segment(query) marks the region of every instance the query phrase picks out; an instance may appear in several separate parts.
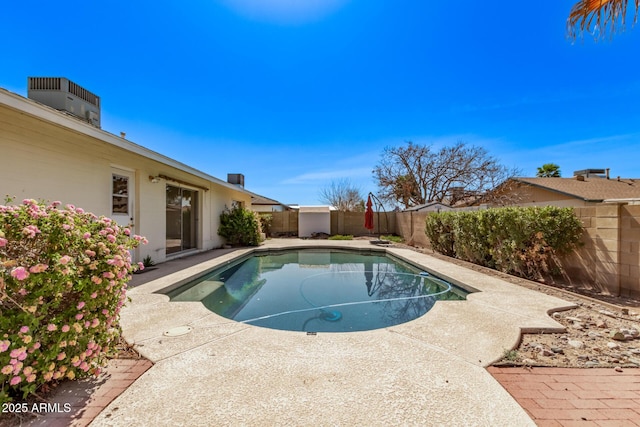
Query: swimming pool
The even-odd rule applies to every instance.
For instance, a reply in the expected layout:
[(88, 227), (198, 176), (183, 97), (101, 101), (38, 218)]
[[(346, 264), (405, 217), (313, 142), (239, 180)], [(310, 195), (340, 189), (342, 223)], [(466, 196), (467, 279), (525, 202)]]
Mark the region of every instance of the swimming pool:
[(377, 329), (404, 323), (422, 316), (439, 300), (464, 300), (468, 292), (401, 260), (379, 252), (363, 251), (303, 249), (257, 253), (216, 269), (208, 274), (167, 293), (172, 301), (199, 301), (214, 313), (239, 322), (276, 329), (309, 332), (345, 332)]

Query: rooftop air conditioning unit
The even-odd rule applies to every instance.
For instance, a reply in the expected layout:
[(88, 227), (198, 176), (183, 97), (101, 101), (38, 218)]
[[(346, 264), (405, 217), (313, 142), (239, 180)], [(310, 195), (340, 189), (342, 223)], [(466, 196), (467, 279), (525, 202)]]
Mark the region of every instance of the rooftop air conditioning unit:
[(98, 96), (65, 78), (55, 77), (28, 77), (28, 98), (32, 99), (46, 105), (61, 111), (64, 111), (78, 118), (91, 124), (96, 127), (100, 128), (100, 99)]

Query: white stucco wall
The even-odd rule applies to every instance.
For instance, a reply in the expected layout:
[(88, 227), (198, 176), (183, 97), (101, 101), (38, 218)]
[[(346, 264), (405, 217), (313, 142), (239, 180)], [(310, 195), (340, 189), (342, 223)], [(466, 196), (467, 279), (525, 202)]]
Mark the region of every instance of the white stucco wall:
[(298, 233), (299, 237), (311, 237), (313, 233), (322, 233), (331, 234), (331, 226), (330, 207), (300, 207), (298, 218)]
[[(242, 201), (249, 207), (252, 199), (248, 193), (208, 179), (201, 174), (191, 173), (173, 164), (156, 160), (113, 144), (119, 142), (119, 138), (45, 107), (36, 105), (15, 95), (0, 92), (0, 151), (2, 159), (0, 167), (0, 197), (13, 196), (18, 204), (24, 198), (49, 201), (59, 200), (64, 204), (73, 204), (97, 215), (111, 216), (112, 173), (116, 167), (130, 171), (134, 178), (133, 231), (148, 238), (149, 244), (139, 248), (134, 255), (138, 262), (149, 254), (155, 262), (165, 261), (166, 223), (166, 183), (199, 191), (197, 235), (197, 249), (204, 250), (221, 246), (224, 242), (217, 234), (220, 213), (234, 201)], [(182, 182), (162, 180), (154, 184), (148, 177), (163, 175)], [(122, 145), (132, 145), (124, 140)]]

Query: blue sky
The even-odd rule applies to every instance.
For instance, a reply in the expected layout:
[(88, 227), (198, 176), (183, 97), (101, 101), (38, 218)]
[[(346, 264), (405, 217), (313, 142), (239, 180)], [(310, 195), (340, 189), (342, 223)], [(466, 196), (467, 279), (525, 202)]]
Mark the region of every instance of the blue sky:
[(484, 147), (505, 166), (519, 168), (524, 176), (534, 176), (537, 167), (550, 161), (560, 165), (564, 177), (584, 168), (611, 168), (611, 175), (640, 178), (640, 57), (640, 28), (629, 28), (614, 38), (596, 42), (588, 35), (574, 43), (566, 38), (565, 22), (573, 1), (559, 0), (536, 2), (494, 1), (431, 2), (414, 0), (251, 0), (127, 1), (93, 2), (70, 0), (63, 3), (13, 1), (3, 6), (1, 31), (0, 86), (25, 96), (27, 76), (64, 76), (102, 97), (102, 129), (118, 135), (123, 130), (130, 140), (225, 180), (227, 173), (244, 173), (246, 188), (284, 203), (319, 204), (319, 192), (334, 180), (347, 178), (364, 193), (377, 191), (372, 172), (385, 147), (412, 142), (440, 146), (462, 141)]

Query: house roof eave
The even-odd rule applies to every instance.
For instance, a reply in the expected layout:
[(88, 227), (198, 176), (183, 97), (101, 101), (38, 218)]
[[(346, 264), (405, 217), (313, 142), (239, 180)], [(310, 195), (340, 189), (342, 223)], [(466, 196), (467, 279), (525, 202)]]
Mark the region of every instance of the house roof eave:
[(246, 194), (250, 194), (247, 190), (208, 174), (169, 157), (132, 142), (84, 122), (73, 118), (53, 108), (11, 92), (0, 87), (0, 104), (51, 123), (88, 136), (114, 146), (174, 168), (227, 188), (236, 190)]

